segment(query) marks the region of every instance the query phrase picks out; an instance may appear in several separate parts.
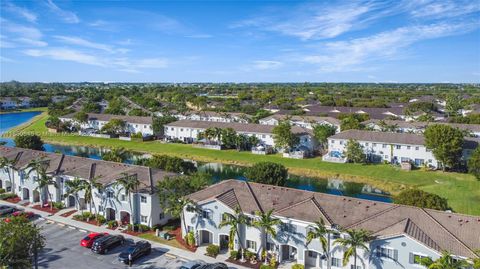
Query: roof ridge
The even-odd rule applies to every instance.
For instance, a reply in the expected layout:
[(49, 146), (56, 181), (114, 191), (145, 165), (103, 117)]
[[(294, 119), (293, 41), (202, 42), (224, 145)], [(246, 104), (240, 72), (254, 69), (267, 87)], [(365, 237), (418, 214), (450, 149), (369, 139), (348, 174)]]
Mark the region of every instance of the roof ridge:
[(473, 255), (478, 257), (478, 256), (475, 252), (456, 236), (451, 232), (437, 220), (427, 212), (424, 208), (420, 208), (420, 210), (426, 214), (431, 220), (437, 224), (446, 232), (450, 235), (463, 246), (470, 251)]
[(349, 228), (360, 224), (370, 220), (379, 216), (385, 213), (400, 207), (400, 205), (393, 205), (393, 206), (386, 209), (380, 211), (367, 218), (361, 220), (355, 223), (353, 223), (345, 227), (345, 228)]
[(249, 181), (245, 181), (245, 183), (256, 204), (259, 210), (263, 213), (264, 213), (264, 211), (259, 202), (256, 196), (253, 191), (253, 190), (248, 182)]
[(423, 235), (427, 238), (434, 244), (433, 248), (437, 250), (442, 250), (435, 240), (434, 240), (423, 231), (414, 221), (409, 218), (407, 218), (407, 223), (405, 226), (404, 233), (411, 236), (417, 240), (423, 243), (428, 245), (428, 242), (424, 242), (418, 238), (417, 238), (412, 234), (408, 233), (408, 228), (412, 226), (411, 225), (413, 226), (423, 233)]
[(276, 211), (278, 213), (282, 212), (298, 205), (306, 202), (312, 199), (312, 197), (309, 197), (305, 199), (295, 203), (287, 206), (281, 209)]
[[(404, 218), (400, 220), (399, 221), (385, 227), (379, 230), (374, 232), (375, 234), (390, 228), (406, 220), (408, 221), (411, 218), (407, 217), (405, 218)], [(405, 229), (404, 230), (405, 232)]]
[(333, 221), (327, 213), (316, 199), (314, 195), (312, 195), (311, 199), (312, 201), (316, 206), (321, 213), (325, 218), (330, 226), (331, 226), (335, 223)]
[(217, 199), (219, 199), (219, 197), (224, 195), (230, 192), (233, 192), (233, 194), (238, 205), (238, 208), (243, 211), (241, 208), (241, 206), (236, 194), (235, 190), (232, 186), (232, 188), (227, 190), (216, 196), (214, 197)]

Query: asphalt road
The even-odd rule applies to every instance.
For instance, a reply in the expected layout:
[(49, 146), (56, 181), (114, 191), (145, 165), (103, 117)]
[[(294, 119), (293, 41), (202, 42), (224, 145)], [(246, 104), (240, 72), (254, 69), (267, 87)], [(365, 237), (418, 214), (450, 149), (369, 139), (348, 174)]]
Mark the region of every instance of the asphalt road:
[(187, 261), (176, 258), (167, 257), (160, 249), (152, 248), (151, 254), (143, 257), (135, 261), (131, 268), (118, 261), (118, 256), (120, 252), (128, 247), (133, 241), (127, 239), (127, 243), (112, 250), (105, 255), (94, 254), (89, 248), (80, 247), (80, 240), (88, 234), (82, 231), (53, 223), (50, 223), (45, 220), (40, 219), (35, 221), (38, 227), (42, 227), (42, 233), (46, 239), (46, 245), (43, 251), (39, 255), (39, 268), (68, 269), (95, 269), (142, 268), (177, 268)]

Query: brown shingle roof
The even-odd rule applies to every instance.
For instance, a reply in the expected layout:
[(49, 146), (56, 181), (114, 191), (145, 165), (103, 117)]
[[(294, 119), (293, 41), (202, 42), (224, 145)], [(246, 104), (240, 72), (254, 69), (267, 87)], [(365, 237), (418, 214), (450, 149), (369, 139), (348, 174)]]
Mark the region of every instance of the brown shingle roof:
[[(272, 134), (273, 129), (276, 126), (268, 125), (253, 124), (231, 123), (220, 122), (202, 121), (184, 120), (181, 120), (164, 125), (167, 127), (180, 127), (200, 129), (205, 129), (215, 127), (224, 129), (227, 128), (231, 128), (238, 132), (253, 133)], [(296, 134), (310, 134), (312, 131), (296, 126), (292, 126), (292, 132)]]
[[(154, 123), (152, 117), (134, 116), (118, 115), (106, 114), (92, 113), (88, 113), (88, 116), (89, 120), (96, 120), (109, 122), (112, 119), (120, 119), (126, 122), (136, 124), (150, 124)], [(64, 118), (73, 119), (75, 112), (64, 116), (59, 117)]]
[(339, 119), (332, 117), (309, 116), (290, 115), (280, 114), (279, 114), (275, 114), (268, 117), (261, 119), (263, 120), (267, 120), (272, 118), (281, 121), (285, 120), (289, 118), (296, 121), (315, 122), (320, 122), (325, 121), (335, 125), (340, 125), (341, 121)]
[(234, 193), (238, 199), (232, 204), (240, 206), (243, 212), (252, 214), (257, 207), (255, 200), (260, 204), (264, 211), (273, 209), (276, 215), (304, 221), (312, 222), (322, 218), (328, 223), (339, 225), (344, 228), (365, 229), (380, 237), (388, 237), (405, 234), (426, 245), (436, 250), (447, 250), (457, 255), (465, 257), (475, 257), (473, 250), (480, 248), (480, 217), (452, 213), (373, 201), (281, 187), (255, 183), (248, 183), (256, 200), (252, 199), (251, 195), (246, 182), (237, 180), (226, 180), (190, 195), (189, 198), (200, 203), (213, 200), (225, 195)]
[(372, 131), (354, 130), (347, 130), (334, 135), (328, 138), (337, 139), (344, 139), (346, 140), (351, 139), (359, 141), (366, 141), (386, 143), (402, 144), (419, 145), (424, 145), (425, 141), (423, 135), (412, 134), (408, 133), (393, 133)]
[(66, 156), (55, 153), (48, 153), (40, 151), (19, 148), (15, 148), (0, 146), (0, 156), (4, 156), (10, 159), (16, 159), (15, 167), (18, 169), (24, 168), (31, 161), (39, 158), (43, 158), (48, 161), (48, 167), (47, 172), (87, 179), (94, 177), (98, 178), (98, 182), (102, 184), (107, 185), (112, 183), (126, 175), (136, 175), (140, 182), (139, 191), (152, 191), (158, 181), (162, 180), (167, 176), (173, 176), (177, 174), (167, 172), (157, 169), (151, 169), (153, 180), (150, 180), (150, 169), (147, 167), (129, 164), (119, 163), (73, 156)]
[[(472, 132), (479, 132), (480, 130), (480, 124), (461, 124), (457, 123), (435, 122), (411, 122), (396, 120), (383, 120), (386, 124), (391, 125), (397, 125), (398, 127), (405, 128), (410, 128), (425, 129), (427, 126), (437, 124), (443, 124), (458, 128), (462, 130), (466, 130)], [(379, 120), (374, 119), (363, 122), (363, 124), (379, 124), (380, 120)]]

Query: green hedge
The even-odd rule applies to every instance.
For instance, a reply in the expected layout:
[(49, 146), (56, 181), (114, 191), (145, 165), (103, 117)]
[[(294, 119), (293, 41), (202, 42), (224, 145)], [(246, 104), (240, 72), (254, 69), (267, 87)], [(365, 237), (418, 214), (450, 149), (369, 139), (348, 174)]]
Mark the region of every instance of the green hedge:
[(220, 250), (220, 247), (216, 245), (212, 244), (210, 244), (209, 246), (208, 244), (206, 251), (207, 249), (207, 255), (212, 256), (210, 257), (215, 257), (219, 254)]
[(3, 193), (1, 194), (0, 195), (0, 200), (5, 200), (10, 198), (14, 198), (18, 196), (17, 195), (13, 193)]

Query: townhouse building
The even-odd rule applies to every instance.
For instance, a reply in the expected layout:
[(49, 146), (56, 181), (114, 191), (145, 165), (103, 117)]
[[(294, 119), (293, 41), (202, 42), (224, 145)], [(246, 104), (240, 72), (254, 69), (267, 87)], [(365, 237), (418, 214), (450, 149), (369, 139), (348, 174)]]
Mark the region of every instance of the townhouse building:
[[(406, 133), (392, 133), (372, 131), (356, 130), (348, 130), (334, 135), (328, 138), (328, 152), (323, 157), (323, 161), (340, 162), (345, 162), (347, 161), (344, 155), (349, 140), (355, 140), (361, 145), (365, 154), (370, 162), (385, 162), (393, 164), (410, 163), (416, 166), (426, 166), (434, 168), (439, 168), (439, 163), (434, 156), (432, 151), (425, 146), (425, 140), (423, 135)], [(479, 139), (466, 137), (464, 142), (463, 159), (467, 160), (471, 153), (479, 144)]]
[(103, 126), (113, 119), (118, 119), (124, 121), (126, 124), (125, 132), (132, 134), (140, 133), (144, 136), (149, 136), (154, 134), (153, 127), (153, 121), (152, 117), (134, 116), (117, 115), (107, 114), (88, 113), (88, 118), (87, 122), (83, 123), (79, 123), (74, 117), (76, 113), (74, 113), (59, 117), (62, 122), (70, 122), (79, 125), (82, 132), (97, 132), (101, 130)]
[(235, 123), (242, 123), (246, 124), (252, 122), (252, 117), (244, 113), (226, 112), (202, 111), (193, 111), (195, 112), (179, 113), (173, 115), (180, 120), (206, 121), (214, 122)]
[[(198, 245), (214, 244), (226, 248), (225, 242), (229, 240), (229, 226), (218, 228), (227, 213), (234, 214), (238, 208), (250, 221), (238, 227), (239, 233), (234, 239), (234, 249), (244, 248), (260, 256), (264, 248), (281, 263), (299, 263), (311, 268), (353, 268), (353, 257), (345, 267), (342, 262), (345, 249), (333, 242), (339, 237), (346, 237), (345, 232), (335, 236), (331, 235), (328, 239), (331, 259), (328, 259), (318, 239), (313, 240), (309, 245), (306, 241), (307, 234), (316, 221), (323, 220), (327, 228), (340, 231), (344, 229), (364, 229), (369, 231), (374, 238), (368, 245), (369, 251), (357, 250), (357, 269), (413, 269), (424, 268), (417, 263), (417, 257), (430, 257), (437, 260), (443, 250), (448, 251), (456, 258), (463, 259), (477, 257), (473, 250), (480, 248), (480, 217), (472, 216), (353, 198), (236, 180), (226, 180), (187, 196), (195, 203), (199, 210), (194, 211), (184, 210), (185, 220), (181, 227), (184, 235), (192, 231)], [(268, 236), (265, 243), (265, 236), (261, 230), (248, 224), (257, 218), (255, 212), (267, 212), (273, 209), (273, 217), (280, 219), (281, 224), (275, 227), (277, 233), (276, 237)]]
[(340, 132), (340, 128), (341, 122), (340, 120), (332, 117), (306, 116), (288, 115), (279, 114), (275, 114), (268, 117), (260, 119), (258, 124), (267, 125), (278, 125), (282, 121), (288, 120), (290, 124), (304, 128), (308, 129), (312, 129), (316, 125), (330, 125), (336, 127), (337, 133)]
[[(18, 148), (0, 146), (0, 157), (5, 157), (13, 162), (13, 166), (0, 169), (0, 187), (16, 194), (25, 202), (44, 204), (49, 201), (62, 202), (68, 207), (79, 209), (89, 209), (105, 216), (107, 220), (114, 220), (124, 223), (132, 223), (153, 226), (159, 224), (164, 224), (169, 220), (169, 216), (164, 213), (160, 206), (156, 188), (156, 183), (168, 176), (175, 176), (175, 174), (152, 168), (128, 164), (118, 163), (92, 159)], [(74, 195), (64, 196), (69, 191), (66, 182), (77, 178), (88, 182), (93, 178), (103, 187), (94, 190), (93, 201), (86, 200), (83, 191), (79, 192), (77, 199)], [(56, 183), (56, 187), (52, 185), (48, 185), (48, 192), (44, 189), (39, 189), (37, 181), (38, 175), (37, 171), (31, 171), (28, 167), (30, 162), (40, 160), (44, 164), (49, 177)], [(137, 189), (128, 196), (120, 185), (116, 184), (117, 180), (128, 176), (137, 178), (140, 183)], [(47, 197), (49, 192), (52, 197)]]
[[(164, 134), (166, 139), (171, 140), (180, 140), (188, 143), (199, 142), (198, 135), (209, 128), (219, 128), (223, 129), (232, 128), (239, 134), (250, 136), (254, 136), (258, 138), (260, 142), (260, 145), (276, 148), (273, 132), (274, 125), (249, 124), (237, 123), (213, 122), (203, 121), (181, 120), (164, 125)], [(299, 143), (298, 148), (304, 148), (307, 150), (311, 151), (315, 150), (317, 144), (310, 130), (293, 125), (291, 131), (295, 134), (299, 136)]]
[(29, 108), (31, 105), (31, 98), (29, 97), (2, 97), (4, 98), (0, 98), (0, 108), (6, 110), (16, 109), (23, 108)]
[(422, 134), (429, 125), (440, 124), (444, 124), (461, 130), (466, 132), (467, 136), (480, 137), (480, 124), (461, 124), (457, 123), (435, 122), (411, 122), (395, 120), (379, 120), (371, 119), (373, 120), (368, 120), (362, 123), (368, 128), (377, 131), (390, 132), (411, 133)]

